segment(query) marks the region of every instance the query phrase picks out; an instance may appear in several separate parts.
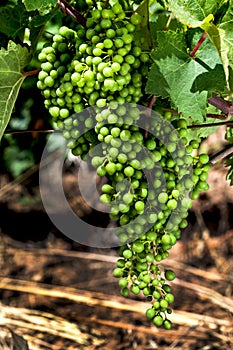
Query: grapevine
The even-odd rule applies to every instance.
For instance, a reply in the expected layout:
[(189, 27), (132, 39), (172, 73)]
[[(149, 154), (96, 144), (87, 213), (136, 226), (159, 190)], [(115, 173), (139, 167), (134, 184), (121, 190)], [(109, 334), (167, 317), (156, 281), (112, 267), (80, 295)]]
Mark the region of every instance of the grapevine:
[[(98, 176), (106, 179), (101, 189), (100, 200), (108, 210), (111, 220), (115, 222), (115, 234), (119, 247), (119, 257), (112, 275), (117, 278), (122, 297), (142, 294), (149, 305), (145, 315), (156, 326), (171, 330), (172, 323), (169, 317), (174, 299), (171, 282), (176, 278), (175, 271), (166, 268), (166, 258), (188, 224), (187, 217), (193, 200), (198, 199), (199, 193), (209, 189), (207, 181), (211, 163), (207, 154), (198, 152), (202, 140), (220, 125), (227, 125), (226, 140), (233, 144), (232, 119), (232, 49), (230, 45), (232, 32), (232, 5), (227, 3), (221, 4), (202, 4), (203, 10), (198, 12), (192, 1), (115, 0), (97, 1), (86, 0), (72, 1), (59, 0), (50, 2), (42, 1), (38, 10), (28, 1), (20, 2), (18, 11), (22, 10), (25, 17), (25, 28), (29, 29), (28, 40), (32, 42), (30, 49), (24, 42), (27, 33), (13, 27), (7, 47), (4, 28), (9, 26), (4, 20), (0, 30), (0, 40), (4, 48), (0, 52), (1, 78), (7, 90), (2, 99), (3, 117), (0, 121), (0, 131), (2, 135), (10, 118), (19, 87), (27, 76), (38, 74), (37, 85), (44, 99), (44, 105), (50, 114), (54, 130), (48, 132), (61, 132), (73, 154), (90, 163)], [(53, 11), (62, 15), (61, 24), (57, 31), (49, 34), (43, 30), (47, 20), (51, 20)], [(233, 185), (233, 164), (232, 145), (225, 154), (229, 168), (227, 178)], [(24, 71), (35, 51), (40, 65), (31, 72)], [(36, 51), (37, 38), (42, 34), (46, 39), (46, 43)], [(212, 118), (213, 123), (208, 123), (206, 118)], [(219, 119), (224, 121), (215, 123)]]

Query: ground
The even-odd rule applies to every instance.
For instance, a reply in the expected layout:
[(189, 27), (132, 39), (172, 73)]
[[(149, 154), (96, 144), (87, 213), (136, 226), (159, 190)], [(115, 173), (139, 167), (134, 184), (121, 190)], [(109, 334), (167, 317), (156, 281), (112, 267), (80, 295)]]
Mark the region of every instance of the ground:
[[(179, 243), (172, 249), (166, 265), (176, 272), (177, 278), (172, 285), (175, 297), (172, 318), (174, 325), (171, 331), (156, 328), (147, 320), (144, 313), (149, 304), (145, 303), (142, 297), (121, 298), (116, 278), (111, 277), (117, 255), (117, 248), (100, 249), (84, 246), (70, 240), (55, 228), (44, 211), (39, 194), (38, 186), (33, 185), (37, 182), (37, 168), (13, 182), (6, 173), (0, 176), (0, 248), (1, 280), (0, 285), (1, 301), (0, 324), (0, 350), (13, 349), (27, 349), (23, 339), (27, 341), (30, 350), (48, 349), (55, 350), (85, 349), (90, 350), (104, 349), (125, 350), (179, 349), (186, 350), (230, 349), (233, 344), (233, 301), (232, 297), (233, 275), (233, 190), (225, 180), (226, 170), (221, 162), (211, 169), (209, 177), (210, 191), (201, 194), (200, 199), (195, 201), (189, 215), (189, 226), (183, 233)], [(71, 166), (64, 176), (64, 185), (73, 209), (80, 215), (84, 215), (90, 223), (94, 220), (107, 220), (105, 215), (101, 217), (91, 211), (81, 200), (77, 186), (77, 175)]]

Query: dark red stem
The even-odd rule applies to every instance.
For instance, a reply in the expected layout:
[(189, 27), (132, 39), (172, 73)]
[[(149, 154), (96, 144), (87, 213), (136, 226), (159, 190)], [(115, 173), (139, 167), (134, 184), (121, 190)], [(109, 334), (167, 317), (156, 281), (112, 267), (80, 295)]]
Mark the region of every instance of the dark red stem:
[(206, 117), (208, 118), (212, 118), (222, 120), (226, 120), (227, 118), (228, 117), (224, 115), (214, 114), (207, 114)]
[(64, 0), (58, 0), (57, 5), (66, 13), (73, 18), (73, 19), (84, 27), (86, 26), (86, 21), (85, 19), (80, 12), (77, 11), (74, 7), (69, 4)]
[(108, 5), (109, 1), (110, 0), (106, 0), (104, 5), (104, 9), (106, 9)]
[(152, 109), (154, 105), (156, 100), (156, 96), (153, 95), (151, 98), (149, 103), (148, 106), (149, 109)]
[(216, 96), (214, 93), (212, 97), (208, 99), (208, 103), (214, 106), (220, 110), (228, 117), (233, 116), (233, 103), (225, 100), (222, 97)]
[(207, 34), (208, 33), (204, 32), (201, 37), (200, 39), (193, 49), (189, 54), (190, 57), (194, 57), (196, 53), (200, 47), (202, 43), (203, 43), (207, 36)]
[(61, 131), (59, 130), (45, 130), (37, 129), (33, 129), (31, 130), (19, 130), (5, 131), (4, 134), (17, 134), (34, 133), (61, 133)]
[(32, 76), (38, 75), (38, 74), (41, 70), (39, 67), (38, 69), (26, 72), (23, 73), (23, 76), (27, 77)]

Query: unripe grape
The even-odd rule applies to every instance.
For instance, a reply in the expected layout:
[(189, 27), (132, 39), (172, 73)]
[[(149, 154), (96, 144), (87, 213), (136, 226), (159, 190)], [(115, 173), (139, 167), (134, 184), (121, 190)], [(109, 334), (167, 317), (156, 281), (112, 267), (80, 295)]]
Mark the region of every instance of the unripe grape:
[(118, 267), (119, 268), (115, 268), (113, 272), (113, 276), (116, 277), (122, 277), (123, 275), (123, 270), (122, 269)]
[(207, 164), (209, 161), (209, 156), (206, 154), (200, 154), (199, 157), (199, 162), (202, 164)]
[(166, 330), (170, 330), (172, 327), (172, 322), (166, 319), (165, 321), (164, 319), (163, 326)]
[(162, 326), (163, 322), (163, 320), (162, 316), (158, 315), (154, 317), (153, 322), (155, 325), (159, 327)]
[(169, 281), (173, 281), (174, 280), (176, 276), (174, 272), (171, 270), (166, 270), (165, 273), (165, 278)]
[(120, 278), (119, 282), (118, 283), (120, 287), (125, 288), (126, 288), (128, 284), (128, 280), (125, 278)]
[(127, 249), (123, 251), (123, 257), (127, 259), (130, 259), (133, 255), (132, 251), (128, 249)]
[(138, 13), (135, 13), (131, 16), (130, 20), (132, 24), (136, 26), (140, 24), (142, 20), (142, 18)]
[(131, 288), (130, 289), (133, 294), (138, 295), (140, 292), (140, 288), (136, 285), (131, 285)]
[(127, 289), (126, 287), (121, 290), (121, 295), (125, 297), (128, 297), (129, 293), (128, 287)]

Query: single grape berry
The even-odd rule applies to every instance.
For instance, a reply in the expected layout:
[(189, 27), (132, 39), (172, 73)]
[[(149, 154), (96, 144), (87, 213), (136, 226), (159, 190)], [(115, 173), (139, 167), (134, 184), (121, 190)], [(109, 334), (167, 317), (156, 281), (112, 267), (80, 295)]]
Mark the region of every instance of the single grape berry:
[(206, 154), (200, 154), (199, 157), (199, 162), (202, 164), (207, 164), (209, 161), (209, 156)]
[(176, 274), (171, 270), (166, 270), (165, 273), (165, 277), (168, 281), (172, 281), (176, 278)]

